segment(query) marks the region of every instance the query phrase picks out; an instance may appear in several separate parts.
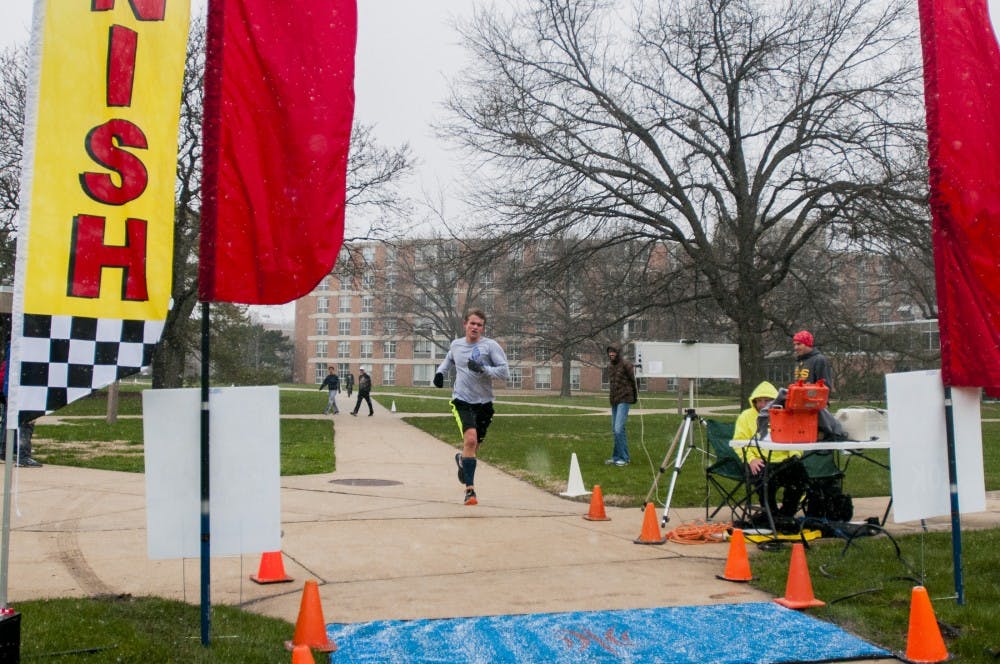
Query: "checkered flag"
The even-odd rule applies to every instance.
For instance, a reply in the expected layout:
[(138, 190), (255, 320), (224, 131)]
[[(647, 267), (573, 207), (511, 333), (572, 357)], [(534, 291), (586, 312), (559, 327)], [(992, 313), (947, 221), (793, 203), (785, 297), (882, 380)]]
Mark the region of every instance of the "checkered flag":
[(20, 370), (17, 382), (20, 424), (56, 410), (151, 364), (153, 351), (164, 327), (163, 321), (101, 319), (84, 317), (24, 314), (20, 351)]

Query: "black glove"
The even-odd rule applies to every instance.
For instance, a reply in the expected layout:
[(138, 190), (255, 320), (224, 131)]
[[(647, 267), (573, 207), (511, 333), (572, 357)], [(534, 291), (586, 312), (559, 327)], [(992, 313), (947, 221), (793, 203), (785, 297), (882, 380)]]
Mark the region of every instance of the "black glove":
[(476, 360), (470, 359), (467, 364), (468, 369), (476, 373), (484, 373), (484, 365)]
[(438, 388), (442, 388), (444, 384), (444, 375), (439, 372), (434, 375), (433, 382), (434, 386)]

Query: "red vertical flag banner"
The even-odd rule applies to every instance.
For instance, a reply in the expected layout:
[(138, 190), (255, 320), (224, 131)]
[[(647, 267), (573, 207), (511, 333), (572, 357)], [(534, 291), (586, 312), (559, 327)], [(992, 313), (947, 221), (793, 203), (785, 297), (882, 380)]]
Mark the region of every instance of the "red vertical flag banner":
[(987, 0), (919, 0), (924, 66), (932, 215), (943, 383), (952, 386), (986, 387), (992, 392), (1000, 390), (1000, 49), (991, 23)]
[(173, 0), (92, 0), (81, 2), (35, 0), (30, 81), (27, 99), (10, 356), (8, 427), (53, 411), (149, 364), (166, 319), (171, 294), (178, 117), (189, 21), (189, 2)]
[(343, 239), (346, 172), (354, 103), (353, 81), (357, 18), (355, 0), (211, 0), (209, 5), (204, 128), (204, 162), (199, 294), (202, 301), (225, 301), (252, 304), (286, 303), (310, 291), (333, 267)]

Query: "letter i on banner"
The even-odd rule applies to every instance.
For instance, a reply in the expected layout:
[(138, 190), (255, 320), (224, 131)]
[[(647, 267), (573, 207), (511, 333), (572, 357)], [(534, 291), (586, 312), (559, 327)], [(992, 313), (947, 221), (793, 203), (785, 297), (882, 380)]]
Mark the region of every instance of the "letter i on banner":
[(9, 427), (50, 412), (149, 365), (167, 314), (171, 288), (178, 123), (190, 9), (188, 1), (146, 0), (92, 0), (81, 2), (36, 0), (31, 44), (32, 58), (26, 124), (12, 324)]

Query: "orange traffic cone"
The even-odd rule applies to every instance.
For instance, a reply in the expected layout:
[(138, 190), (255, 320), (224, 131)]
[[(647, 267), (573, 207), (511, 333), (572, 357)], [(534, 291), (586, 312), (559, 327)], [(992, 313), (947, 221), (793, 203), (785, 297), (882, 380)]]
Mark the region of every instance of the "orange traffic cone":
[(316, 664), (309, 647), (305, 645), (298, 645), (293, 647), (291, 664)]
[(281, 551), (275, 552), (266, 552), (262, 554), (257, 575), (251, 575), (250, 579), (259, 584), (290, 582), (295, 579), (285, 574)]
[(584, 519), (594, 521), (607, 521), (611, 519), (606, 514), (601, 487), (598, 485), (594, 485), (588, 514), (583, 516)]
[(644, 519), (641, 533), (638, 539), (634, 540), (636, 544), (651, 544), (660, 545), (665, 543), (666, 539), (662, 534), (657, 519), (654, 504), (650, 502), (645, 505), (644, 512)]
[(917, 586), (912, 589), (906, 653), (905, 660), (912, 662), (943, 662), (949, 657), (929, 598), (925, 587)]
[(337, 648), (336, 644), (328, 640), (318, 590), (318, 583), (314, 580), (307, 580), (305, 584), (293, 640), (285, 643), (287, 650), (293, 650), (295, 646), (303, 645), (322, 652), (334, 652)]
[(807, 565), (804, 547), (801, 541), (793, 544), (788, 577), (786, 585), (785, 597), (776, 599), (774, 601), (788, 608), (797, 609), (822, 606), (826, 604), (815, 598)]
[(725, 567), (724, 574), (716, 577), (725, 580), (739, 582), (749, 582), (752, 578), (743, 532), (741, 529), (734, 528), (732, 532), (727, 560)]

